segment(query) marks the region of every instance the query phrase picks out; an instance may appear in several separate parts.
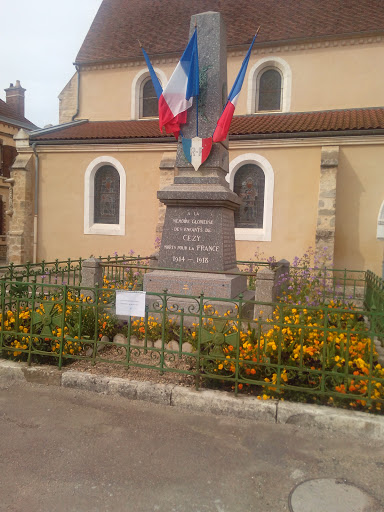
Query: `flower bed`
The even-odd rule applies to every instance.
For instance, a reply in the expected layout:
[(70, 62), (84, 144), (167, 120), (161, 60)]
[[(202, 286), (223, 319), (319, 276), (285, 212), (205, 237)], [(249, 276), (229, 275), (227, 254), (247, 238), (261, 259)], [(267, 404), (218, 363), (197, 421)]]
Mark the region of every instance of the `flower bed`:
[(270, 318), (261, 313), (259, 318), (246, 320), (243, 311), (253, 311), (255, 302), (233, 300), (227, 313), (222, 315), (203, 297), (188, 297), (196, 306), (185, 310), (177, 307), (178, 298), (153, 293), (158, 304), (142, 318), (131, 317), (126, 323), (121, 321), (113, 314), (117, 288), (135, 289), (141, 285), (142, 274), (131, 273), (129, 281), (118, 283), (105, 277), (103, 290), (90, 289), (86, 291), (80, 287), (34, 283), (1, 282), (2, 307), (0, 313), (0, 352), (3, 357), (31, 362), (64, 364), (76, 361), (151, 369), (161, 374), (179, 372), (197, 383), (254, 394), (261, 399), (276, 398), (330, 404), (378, 413), (384, 410), (384, 374), (374, 342), (379, 319), (383, 323), (383, 312), (360, 310), (348, 299), (331, 299), (337, 283), (328, 281), (323, 268), (309, 267), (309, 255), (305, 256), (291, 272), (280, 277), (281, 294), (277, 303), (265, 305), (273, 312)]

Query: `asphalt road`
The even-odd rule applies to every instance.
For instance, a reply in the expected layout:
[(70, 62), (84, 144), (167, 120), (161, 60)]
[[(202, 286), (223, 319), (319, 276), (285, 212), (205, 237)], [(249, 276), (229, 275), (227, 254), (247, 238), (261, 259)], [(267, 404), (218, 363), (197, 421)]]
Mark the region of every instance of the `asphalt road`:
[(326, 433), (290, 425), (266, 424), (226, 417), (195, 413), (175, 408), (63, 388), (14, 383), (0, 386), (0, 510), (10, 512), (108, 512), (287, 512), (289, 492), (299, 483), (311, 478), (340, 478), (357, 485), (376, 498), (367, 512), (379, 512), (384, 509), (384, 446), (377, 442)]

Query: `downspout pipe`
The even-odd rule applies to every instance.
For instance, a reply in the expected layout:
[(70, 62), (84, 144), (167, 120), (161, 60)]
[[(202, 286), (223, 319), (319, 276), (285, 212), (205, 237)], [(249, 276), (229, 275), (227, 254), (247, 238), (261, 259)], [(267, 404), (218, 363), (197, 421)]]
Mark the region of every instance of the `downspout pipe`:
[(77, 109), (75, 113), (72, 117), (72, 121), (75, 121), (75, 118), (79, 115), (80, 107), (80, 67), (77, 65), (75, 65), (75, 66), (77, 73)]
[(35, 157), (35, 182), (34, 205), (34, 219), (33, 242), (33, 263), (37, 263), (37, 246), (38, 224), (38, 202), (39, 180), (39, 156), (36, 150), (36, 143), (32, 143), (32, 147)]

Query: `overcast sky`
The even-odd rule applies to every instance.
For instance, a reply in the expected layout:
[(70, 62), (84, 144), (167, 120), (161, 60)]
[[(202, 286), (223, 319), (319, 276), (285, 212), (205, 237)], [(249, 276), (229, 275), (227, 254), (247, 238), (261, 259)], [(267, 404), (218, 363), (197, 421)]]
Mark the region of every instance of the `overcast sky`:
[(0, 98), (5, 101), (5, 88), (19, 80), (26, 90), (25, 116), (39, 127), (58, 123), (58, 96), (75, 71), (73, 63), (102, 0), (0, 0), (0, 15), (1, 19), (0, 36), (1, 59), (0, 66)]

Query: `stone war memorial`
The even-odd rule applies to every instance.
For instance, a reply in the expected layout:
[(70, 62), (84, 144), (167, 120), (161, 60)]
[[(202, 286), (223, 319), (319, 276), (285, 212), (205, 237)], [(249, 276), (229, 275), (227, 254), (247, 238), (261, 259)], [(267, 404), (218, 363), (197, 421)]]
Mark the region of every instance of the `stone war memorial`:
[[(226, 414), (229, 397), (208, 399), (224, 391), (242, 396), (232, 401), (235, 413), (245, 418), (257, 418), (258, 410), (267, 411), (268, 421), (289, 422), (284, 403), (303, 402), (305, 411), (322, 406), (326, 417), (338, 407), (350, 410), (344, 421), (349, 424), (354, 412), (384, 415), (384, 281), (369, 268), (377, 259), (369, 241), (373, 227), (378, 239), (383, 239), (384, 205), (377, 220), (376, 206), (384, 202), (378, 193), (379, 163), (384, 155), (384, 110), (377, 97), (369, 107), (369, 81), (354, 82), (357, 61), (361, 69), (360, 77), (373, 70), (384, 43), (361, 41), (374, 31), (375, 12), (362, 0), (361, 13), (371, 11), (368, 30), (357, 13), (339, 5), (340, 17), (328, 9), (332, 0), (321, 0), (325, 22), (312, 15), (320, 0), (309, 0), (302, 6), (292, 0), (280, 0), (271, 10), (268, 2), (152, 0), (103, 1), (77, 63), (78, 90), (69, 86), (77, 103), (67, 124), (15, 136), (19, 155), (12, 166), (10, 184), (10, 233), (18, 237), (18, 262), (1, 268), (0, 356), (27, 378), (27, 374), (16, 363), (57, 365), (62, 374), (47, 370), (48, 379), (82, 388), (86, 381), (92, 390), (189, 408), (193, 396), (199, 409)], [(336, 92), (343, 75), (350, 92), (356, 88), (356, 104), (343, 105)], [(324, 73), (335, 77), (334, 86), (317, 94)], [(63, 257), (63, 251), (79, 250), (90, 259)], [(162, 232), (159, 254), (152, 255), (154, 234)], [(376, 437), (384, 433), (384, 424), (369, 427)], [(174, 31), (172, 41), (162, 33), (165, 23)], [(305, 493), (291, 493), (292, 508)], [(107, 82), (113, 94), (98, 97)], [(353, 50), (342, 45), (353, 34)], [(40, 378), (40, 370), (31, 369), (31, 380)], [(33, 251), (36, 263), (22, 263)], [(360, 54), (345, 66), (345, 55)], [(127, 83), (131, 84), (131, 101), (127, 100)], [(339, 110), (320, 110), (325, 106), (340, 106)], [(114, 255), (102, 256), (106, 246)], [(345, 265), (361, 261), (359, 268)]]
[(208, 157), (196, 170), (185, 156), (185, 140), (192, 140), (190, 151), (192, 164), (196, 155), (198, 159), (204, 151), (204, 147), (195, 147), (195, 136), (205, 140), (211, 138), (227, 100), (227, 83), (226, 28), (220, 13), (208, 12), (192, 16), (190, 28), (190, 36), (196, 29), (197, 35), (200, 87), (199, 96), (187, 113), (187, 122), (182, 127), (182, 135), (179, 139), (177, 150), (176, 165), (178, 172), (173, 184), (164, 188), (158, 192), (158, 199), (167, 206), (158, 263), (159, 269), (145, 275), (144, 290), (151, 292), (158, 292), (167, 289), (169, 294), (203, 295), (214, 297), (232, 299), (247, 290), (247, 278), (240, 275), (236, 263), (234, 213), (240, 206), (240, 199), (230, 188), (225, 178), (228, 172), (228, 139), (214, 144)]

